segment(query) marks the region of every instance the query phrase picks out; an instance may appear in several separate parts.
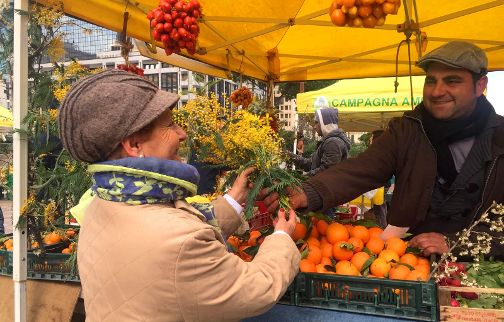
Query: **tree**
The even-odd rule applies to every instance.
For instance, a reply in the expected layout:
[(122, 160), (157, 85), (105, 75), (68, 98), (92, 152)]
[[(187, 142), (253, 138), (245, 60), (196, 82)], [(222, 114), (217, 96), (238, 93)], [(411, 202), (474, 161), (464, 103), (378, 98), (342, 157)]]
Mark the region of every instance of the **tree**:
[[(287, 83), (279, 83), (279, 90), (286, 99), (287, 100), (295, 99), (297, 94), (300, 93), (300, 83), (296, 82), (291, 82)], [(324, 88), (333, 84), (339, 80), (320, 80), (318, 81), (308, 81), (304, 82), (304, 92), (318, 90)]]

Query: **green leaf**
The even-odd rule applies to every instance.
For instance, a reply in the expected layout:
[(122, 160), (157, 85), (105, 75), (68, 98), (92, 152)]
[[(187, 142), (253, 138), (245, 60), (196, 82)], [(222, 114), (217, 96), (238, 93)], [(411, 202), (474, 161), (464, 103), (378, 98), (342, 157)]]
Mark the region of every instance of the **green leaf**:
[(361, 268), (361, 273), (362, 273), (370, 268), (371, 265), (376, 258), (376, 256), (374, 255), (369, 257), (367, 261), (365, 262), (364, 263)]

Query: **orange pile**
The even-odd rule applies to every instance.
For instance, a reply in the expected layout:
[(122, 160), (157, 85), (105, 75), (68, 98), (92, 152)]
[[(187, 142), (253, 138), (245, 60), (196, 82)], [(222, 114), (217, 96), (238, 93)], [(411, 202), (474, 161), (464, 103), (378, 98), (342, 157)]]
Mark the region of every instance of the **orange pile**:
[(257, 230), (253, 230), (248, 233), (247, 239), (241, 237), (233, 235), (228, 238), (227, 242), (230, 247), (235, 254), (245, 261), (250, 262), (253, 258), (258, 249), (258, 246), (262, 244), (266, 236)]
[(301, 248), (304, 257), (300, 262), (300, 272), (334, 274), (356, 276), (363, 276), (394, 279), (422, 281), (427, 281), (430, 268), (429, 261), (412, 253), (406, 253), (407, 243), (400, 238), (394, 237), (384, 241), (381, 237), (383, 230), (377, 227), (367, 228), (363, 226), (337, 223), (337, 222), (330, 223), (312, 218), (312, 227), (309, 231), (301, 222), (297, 224), (293, 239), (297, 241), (301, 240), (306, 241)]

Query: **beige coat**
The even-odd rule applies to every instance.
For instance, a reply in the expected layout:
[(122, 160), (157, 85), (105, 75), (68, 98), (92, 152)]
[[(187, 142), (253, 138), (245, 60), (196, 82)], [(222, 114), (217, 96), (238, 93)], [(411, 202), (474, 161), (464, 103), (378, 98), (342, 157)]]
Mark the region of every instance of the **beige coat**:
[[(253, 262), (244, 262), (237, 256), (228, 252), (219, 233), (192, 213), (195, 209), (181, 201), (171, 204), (144, 205), (136, 206), (94, 198), (87, 210), (81, 228), (78, 251), (78, 264), (86, 310), (87, 321), (234, 321), (265, 312), (282, 296), (298, 271), (300, 254), (289, 236), (282, 234), (271, 235), (265, 239)], [(224, 235), (228, 235), (239, 226), (240, 220), (233, 209), (222, 197), (214, 202), (216, 215)]]

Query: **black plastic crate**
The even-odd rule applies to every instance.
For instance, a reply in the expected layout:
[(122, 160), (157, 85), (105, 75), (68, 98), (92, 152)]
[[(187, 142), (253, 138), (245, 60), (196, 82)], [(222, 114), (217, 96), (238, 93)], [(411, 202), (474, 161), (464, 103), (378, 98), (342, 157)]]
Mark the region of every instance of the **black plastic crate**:
[(304, 307), (318, 308), (359, 313), (427, 321), (437, 321), (439, 314), (437, 299), (437, 286), (434, 281), (420, 282), (361, 277), (322, 274), (300, 273), (296, 278), (281, 301), (281, 303)]

